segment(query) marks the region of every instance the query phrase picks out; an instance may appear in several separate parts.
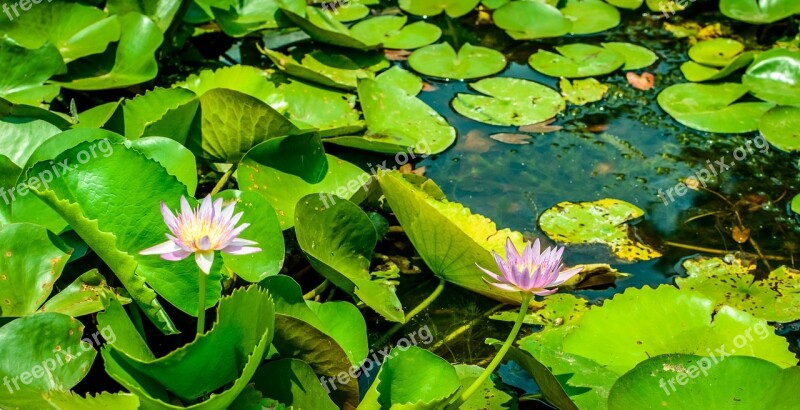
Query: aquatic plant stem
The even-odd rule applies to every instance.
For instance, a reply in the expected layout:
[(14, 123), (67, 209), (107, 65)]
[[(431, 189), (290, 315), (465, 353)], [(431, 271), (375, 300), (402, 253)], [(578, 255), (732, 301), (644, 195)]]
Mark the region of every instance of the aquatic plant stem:
[(529, 303), (532, 297), (531, 293), (524, 293), (519, 312), (513, 327), (506, 340), (492, 361), (475, 381), (463, 392), (459, 398), (450, 404), (447, 408), (448, 410), (457, 409), (471, 397), (475, 393), (480, 389), (483, 384), (500, 364), (513, 343), (515, 341), (527, 312)]
[(330, 283), (329, 279), (325, 279), (322, 283), (312, 290), (303, 296), (304, 300), (310, 300), (323, 293), (328, 287)]
[(439, 341), (431, 347), (428, 349), (434, 352), (441, 347), (457, 338), (479, 322), (485, 319), (506, 306), (506, 303), (499, 303), (481, 315), (477, 317), (448, 334), (445, 338)]
[[(722, 250), (702, 247), (686, 244), (668, 241), (664, 241), (663, 244), (667, 246), (678, 248), (693, 250), (701, 252), (723, 255), (731, 253), (731, 251)], [(766, 260), (787, 261), (791, 258), (773, 255), (763, 255), (762, 258)]]
[(445, 286), (446, 281), (442, 278), (438, 278), (439, 282), (437, 286), (430, 295), (405, 316), (403, 323), (397, 323), (388, 331), (384, 335), (376, 344), (378, 346), (385, 346), (391, 337), (405, 326), (414, 317), (429, 306), (434, 301), (435, 301), (442, 292)]
[(218, 182), (212, 190), (210, 195), (215, 195), (224, 188), (227, 183), (234, 172), (236, 171), (238, 164), (235, 163), (226, 171)]
[(197, 335), (200, 335), (204, 333), (205, 323), (205, 309), (206, 287), (206, 274), (202, 270), (198, 270), (199, 274), (198, 280), (199, 286), (199, 302), (198, 306), (197, 327)]

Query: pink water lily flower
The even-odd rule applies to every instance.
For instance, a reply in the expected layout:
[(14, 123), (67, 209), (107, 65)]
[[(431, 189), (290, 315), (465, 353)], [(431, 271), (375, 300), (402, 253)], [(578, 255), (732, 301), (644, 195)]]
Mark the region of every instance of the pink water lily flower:
[(210, 195), (205, 197), (196, 209), (192, 209), (185, 197), (181, 197), (181, 213), (175, 216), (162, 200), (161, 205), (161, 210), (164, 220), (172, 235), (166, 233), (167, 241), (139, 252), (143, 255), (160, 255), (162, 259), (173, 261), (180, 261), (194, 253), (196, 263), (205, 274), (209, 274), (214, 260), (215, 250), (234, 255), (242, 255), (260, 252), (261, 248), (253, 247), (257, 242), (239, 238), (239, 234), (250, 225), (246, 223), (236, 226), (243, 213), (234, 214), (234, 204), (229, 205), (223, 209), (223, 199), (218, 199), (213, 202)]
[(496, 274), (477, 265), (480, 269), (497, 282), (485, 281), (491, 285), (506, 291), (517, 291), (531, 293), (542, 296), (554, 293), (558, 289), (552, 289), (563, 283), (581, 271), (580, 267), (565, 270), (561, 259), (564, 249), (563, 247), (549, 247), (540, 253), (540, 243), (537, 238), (533, 246), (529, 240), (520, 256), (510, 238), (506, 242), (506, 260), (502, 259), (498, 253), (493, 251), (495, 259), (501, 274)]

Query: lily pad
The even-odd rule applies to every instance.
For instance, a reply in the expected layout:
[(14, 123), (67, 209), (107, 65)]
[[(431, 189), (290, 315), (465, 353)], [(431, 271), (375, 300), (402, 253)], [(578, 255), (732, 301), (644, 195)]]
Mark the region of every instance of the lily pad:
[(495, 10), (492, 17), (497, 27), (505, 30), (509, 36), (516, 40), (532, 40), (542, 38), (558, 37), (568, 34), (573, 28), (573, 22), (566, 17), (555, 7), (544, 2), (534, 1), (511, 1)]
[(581, 202), (577, 203), (563, 202), (545, 211), (539, 218), (539, 224), (542, 230), (553, 240), (567, 243), (599, 243), (609, 245), (616, 256), (628, 261), (653, 259), (662, 256), (659, 252), (631, 238), (630, 226), (626, 223), (642, 217), (644, 213), (641, 209), (629, 203), (614, 199), (603, 199), (592, 202)]
[(747, 312), (757, 317), (773, 322), (787, 323), (800, 319), (800, 272), (784, 266), (773, 271), (764, 279), (755, 280), (755, 266), (744, 265), (741, 260), (736, 260), (732, 263), (727, 263), (719, 258), (696, 258), (685, 261), (683, 265), (688, 277), (675, 279), (679, 288), (696, 291), (715, 301), (719, 305), (727, 305)]
[(530, 56), (529, 63), (535, 70), (553, 77), (577, 78), (598, 76), (608, 74), (622, 67), (625, 62), (625, 58), (613, 50), (587, 44), (578, 43), (554, 47), (561, 55), (544, 50), (540, 50)]
[(450, 44), (442, 43), (424, 47), (416, 50), (409, 56), (408, 62), (412, 69), (424, 75), (441, 78), (462, 80), (488, 76), (502, 71), (506, 66), (506, 59), (500, 52), (486, 47), (474, 46), (468, 43), (461, 47), (457, 54)]
[(377, 48), (377, 44), (367, 44), (353, 36), (349, 28), (334, 18), (329, 14), (316, 7), (307, 6), (305, 16), (296, 13), (285, 8), (282, 9), (287, 17), (304, 31), (313, 39), (322, 43), (330, 44), (336, 46), (361, 50), (367, 50)]
[(385, 279), (373, 279), (369, 271), (374, 249), (377, 243), (377, 234), (370, 219), (357, 205), (337, 197), (322, 197), (312, 194), (299, 200), (295, 214), (295, 230), (299, 245), (315, 269), (338, 287), (359, 298), (374, 310), (389, 320), (397, 322), (404, 322), (404, 315), (401, 304), (395, 293), (395, 283)]
[(421, 21), (406, 26), (407, 16), (378, 16), (361, 22), (355, 25), (350, 29), (353, 36), (366, 44), (379, 44), (386, 48), (395, 49), (414, 49), (434, 43), (441, 37), (442, 31), (438, 26)]
[(189, 76), (185, 81), (174, 84), (173, 87), (187, 88), (199, 97), (203, 95), (208, 91), (217, 88), (224, 88), (234, 90), (251, 96), (267, 104), (274, 109), (280, 112), (284, 112), (287, 104), (282, 93), (278, 92), (275, 84), (270, 80), (270, 76), (266, 71), (255, 67), (242, 65), (236, 65), (213, 70), (204, 70), (199, 73)]
[(459, 93), (453, 101), (453, 108), (460, 114), (474, 120), (488, 124), (507, 126), (519, 126), (538, 123), (554, 116), (564, 110), (565, 106), (563, 99), (555, 90), (535, 82), (521, 79), (496, 77), (481, 80), (470, 84), (470, 87), (486, 95), (476, 95)]
[(290, 80), (279, 85), (278, 91), (283, 94), (286, 102), (286, 115), (293, 124), (301, 130), (318, 131), (322, 137), (352, 134), (364, 129), (365, 125), (361, 119), (359, 111), (355, 109), (356, 99), (355, 95), (317, 86), (296, 80)]
[[(96, 268), (81, 275), (77, 278), (68, 286), (51, 298), (41, 307), (40, 311), (45, 312), (53, 312), (65, 314), (73, 317), (77, 317), (105, 310), (103, 299), (115, 293), (108, 287), (105, 279)], [(132, 302), (129, 298), (119, 295), (114, 296), (121, 302), (126, 304)]]
[(568, 102), (577, 105), (584, 105), (588, 103), (600, 101), (603, 99), (608, 90), (608, 86), (593, 78), (585, 79), (577, 79), (572, 82), (565, 78), (562, 78), (559, 83), (561, 89), (561, 93)]
[[(261, 366), (253, 377), (254, 387), (265, 396), (279, 401), (284, 404), (300, 409), (337, 410), (338, 408), (327, 394), (313, 370), (308, 364), (301, 360), (288, 358), (271, 361)], [(276, 379), (282, 382), (276, 383)]]
[(572, 22), (571, 34), (578, 35), (590, 34), (602, 32), (613, 28), (619, 25), (621, 18), (619, 10), (615, 7), (601, 0), (568, 0), (565, 5), (560, 10), (564, 17)]
[(158, 26), (162, 32), (166, 32), (173, 21), (180, 8), (180, 3), (173, 0), (156, 0), (145, 2), (141, 2), (134, 0), (110, 0), (106, 2), (106, 7), (110, 14), (122, 15), (134, 11), (145, 15), (152, 19)]
[(759, 55), (748, 69), (742, 79), (744, 85), (748, 87), (751, 94), (762, 100), (784, 105), (800, 106), (800, 51), (792, 51), (784, 49), (773, 49)]
[(614, 6), (621, 8), (629, 9), (634, 10), (639, 8), (644, 2), (644, 0), (607, 0), (608, 3)]
[(393, 86), (397, 88), (400, 88), (410, 96), (416, 96), (423, 90), (423, 81), (417, 76), (410, 72), (405, 70), (399, 66), (395, 66), (388, 70), (387, 70), (376, 77), (376, 81)]
[(700, 355), (674, 354), (656, 356), (641, 363), (620, 378), (614, 385), (609, 395), (609, 410), (645, 408), (659, 402), (665, 408), (700, 408), (714, 410), (737, 408), (789, 409), (797, 405), (792, 396), (800, 380), (800, 367), (784, 369), (768, 361), (752, 357), (742, 356), (727, 357), (723, 360), (716, 360)]
[(153, 136), (168, 137), (182, 144), (186, 142), (196, 112), (200, 104), (195, 93), (183, 88), (174, 88), (170, 89), (156, 88), (130, 100), (126, 100), (122, 106), (124, 121), (124, 134), (127, 138), (132, 140), (144, 137)]
[(480, 0), (399, 0), (398, 4), (402, 10), (414, 15), (421, 16), (435, 16), (444, 12), (450, 17), (460, 17), (472, 11), (480, 2)]
[(301, 0), (258, 0), (224, 1), (201, 0), (196, 3), (206, 10), (207, 14), (213, 14), (223, 31), (233, 37), (241, 37), (254, 32), (265, 29), (274, 29), (286, 24), (281, 24), (281, 8), (285, 8), (299, 14), (305, 14), (305, 2)]
[(758, 0), (721, 0), (719, 4), (720, 11), (726, 16), (733, 19), (755, 24), (767, 24), (775, 22), (791, 16), (800, 13), (800, 3), (792, 0), (772, 0), (768, 1)]
[(623, 56), (625, 60), (625, 65), (621, 68), (624, 70), (638, 70), (650, 66), (658, 60), (658, 56), (652, 51), (644, 47), (635, 44), (622, 42), (607, 42), (605, 43), (601, 43), (603, 47), (614, 51)]
[[(549, 296), (543, 301), (543, 305), (536, 308), (531, 312), (527, 313), (523, 320), (526, 324), (555, 327), (565, 325), (574, 325), (576, 321), (580, 319), (589, 307), (586, 300), (567, 293), (562, 294), (560, 293)], [(495, 320), (515, 322), (518, 310), (513, 310), (493, 314), (490, 318)]]
[[(417, 97), (409, 95), (402, 89), (387, 83), (369, 79), (359, 82), (359, 99), (366, 123), (368, 132), (364, 137), (364, 147), (380, 152), (395, 153), (403, 151), (412, 151), (419, 154), (435, 154), (444, 151), (456, 140), (456, 132), (441, 115)], [(371, 141), (377, 144), (370, 145)]]
[(356, 2), (358, 0), (352, 0), (340, 6), (336, 6), (334, 2), (327, 3), (333, 6), (326, 6), (325, 2), (323, 2), (322, 10), (331, 16), (332, 18), (341, 22), (350, 22), (360, 20), (369, 15), (371, 11), (367, 5)]
[(690, 58), (697, 63), (709, 66), (721, 68), (730, 64), (730, 62), (740, 56), (744, 51), (745, 46), (741, 42), (726, 38), (717, 38), (711, 40), (701, 41), (690, 48), (688, 53)]
[(762, 116), (759, 121), (759, 130), (765, 139), (772, 145), (781, 150), (789, 152), (800, 150), (800, 107), (783, 106), (779, 106), (772, 109)]
[(271, 50), (262, 50), (276, 65), (279, 69), (291, 75), (325, 86), (349, 90), (357, 88), (358, 79), (373, 78), (376, 73), (390, 66), (389, 61), (381, 54), (365, 54), (351, 53), (347, 55), (321, 51), (314, 51), (310, 53), (294, 55), (285, 55), (279, 52)]
[[(463, 403), (460, 408), (466, 410), (493, 409), (511, 409), (513, 410), (517, 408), (517, 398), (502, 390), (498, 386), (493, 380), (487, 379), (470, 399)], [(481, 366), (461, 364), (453, 366), (461, 382), (462, 389), (468, 388), (481, 375), (484, 370)]]
[(707, 132), (726, 133), (743, 133), (757, 130), (760, 117), (775, 105), (762, 102), (751, 102), (735, 103), (748, 92), (748, 87), (741, 84), (731, 83), (724, 83), (711, 85), (687, 83), (673, 85), (667, 88), (658, 95), (658, 102), (660, 107), (680, 123), (694, 129)]
[(40, 48), (32, 50), (17, 45), (13, 40), (0, 38), (0, 72), (4, 73), (0, 80), (0, 96), (11, 102), (19, 104), (26, 104), (36, 106), (48, 103), (60, 92), (60, 86), (45, 83), (49, 78), (65, 70), (64, 62), (57, 48), (51, 44), (45, 44)]

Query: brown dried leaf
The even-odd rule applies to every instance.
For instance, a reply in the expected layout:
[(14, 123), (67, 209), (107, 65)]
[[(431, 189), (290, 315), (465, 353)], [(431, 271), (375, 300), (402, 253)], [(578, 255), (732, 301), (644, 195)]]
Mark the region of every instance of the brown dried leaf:
[(522, 126), (518, 127), (520, 132), (536, 133), (546, 133), (558, 131), (564, 128), (563, 126), (557, 125), (551, 125), (555, 120), (555, 118), (550, 118), (550, 119), (537, 123)]
[(503, 143), (517, 145), (523, 145), (530, 144), (531, 136), (527, 134), (501, 133), (500, 133), (490, 135), (490, 138)]
[(629, 72), (625, 75), (628, 81), (634, 88), (641, 90), (646, 91), (650, 89), (654, 86), (655, 78), (650, 72), (645, 72), (639, 75), (633, 72)]
[(387, 59), (391, 61), (404, 61), (408, 59), (408, 57), (411, 53), (411, 51), (406, 50), (388, 49), (384, 49), (384, 53)]
[(749, 228), (745, 228), (737, 226), (734, 226), (732, 233), (733, 239), (738, 243), (744, 243), (748, 241), (750, 237), (751, 230)]

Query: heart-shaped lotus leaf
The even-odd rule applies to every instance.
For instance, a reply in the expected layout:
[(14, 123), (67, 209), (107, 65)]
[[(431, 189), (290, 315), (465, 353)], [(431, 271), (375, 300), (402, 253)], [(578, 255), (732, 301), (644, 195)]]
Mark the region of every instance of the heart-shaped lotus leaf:
[(184, 146), (174, 140), (164, 137), (146, 137), (125, 143), (127, 146), (140, 152), (148, 158), (157, 162), (165, 168), (168, 174), (172, 175), (186, 186), (189, 193), (195, 192), (198, 184), (198, 180), (196, 160), (195, 156)]
[(210, 90), (218, 88), (223, 88), (237, 91), (251, 96), (267, 104), (276, 110), (282, 113), (286, 110), (286, 102), (282, 93), (278, 91), (275, 85), (266, 71), (255, 67), (242, 65), (235, 65), (212, 70), (205, 70), (187, 77), (185, 81), (173, 85), (173, 87), (180, 87), (189, 89), (199, 97), (203, 95)]
[(118, 294), (114, 295), (114, 290), (110, 289), (107, 284), (105, 279), (96, 268), (81, 275), (77, 278), (68, 286), (51, 298), (41, 307), (40, 311), (45, 312), (55, 312), (65, 314), (73, 317), (77, 317), (101, 311), (105, 309), (103, 299), (109, 295), (113, 295), (122, 303), (126, 304), (132, 301), (128, 298)]
[(767, 141), (778, 149), (789, 152), (800, 150), (800, 107), (783, 106), (779, 106), (772, 109), (762, 116), (759, 121), (759, 131)]
[(800, 3), (793, 0), (721, 0), (719, 4), (720, 11), (726, 16), (733, 19), (746, 22), (753, 24), (767, 24), (775, 22), (791, 16), (800, 13)]
[(205, 92), (200, 98), (200, 123), (201, 133), (192, 133), (186, 145), (194, 152), (215, 161), (237, 163), (253, 147), (267, 140), (288, 135), (299, 131), (292, 123), (280, 113), (265, 103), (249, 95), (229, 89), (219, 88)]
[(128, 100), (123, 103), (124, 131), (126, 138), (134, 140), (141, 137), (154, 136), (168, 137), (182, 143), (186, 141), (199, 104), (197, 97), (193, 92), (183, 88), (173, 88), (169, 89), (155, 88)]
[(313, 39), (319, 42), (336, 46), (361, 50), (366, 50), (378, 48), (378, 44), (367, 44), (353, 36), (349, 28), (319, 8), (307, 6), (305, 16), (299, 14), (285, 8), (281, 9), (290, 20), (304, 31)]
[(622, 42), (606, 42), (600, 44), (605, 48), (615, 51), (624, 57), (625, 63), (622, 69), (625, 70), (638, 70), (650, 66), (658, 60), (658, 56), (652, 51), (644, 47), (635, 44)]
[(458, 374), (452, 365), (443, 359), (428, 351), (415, 346), (398, 346), (393, 349), (381, 367), (379, 373), (362, 400), (359, 409), (397, 408), (416, 409), (442, 409), (460, 388), (461, 384)]
[(332, 18), (341, 22), (351, 22), (360, 20), (369, 15), (370, 11), (369, 7), (367, 5), (357, 2), (357, 0), (353, 0), (345, 3), (343, 0), (341, 6), (337, 6), (335, 2), (328, 2), (327, 7), (325, 2), (322, 3), (322, 10)]
[(433, 16), (438, 15), (444, 12), (450, 17), (460, 17), (470, 12), (479, 4), (480, 0), (399, 0), (398, 4), (402, 10), (414, 15), (421, 16)]
[(80, 59), (68, 65), (68, 74), (58, 83), (64, 88), (85, 91), (123, 88), (149, 81), (156, 77), (158, 70), (155, 53), (162, 43), (164, 38), (162, 33), (156, 24), (148, 17), (136, 12), (131, 12), (117, 17), (121, 27), (121, 35), (116, 47), (109, 47), (104, 53)]
[(265, 397), (276, 400), (288, 406), (299, 409), (337, 410), (338, 408), (329, 396), (312, 368), (302, 360), (288, 358), (268, 362), (259, 368), (252, 380), (255, 388)]
[(231, 404), (250, 382), (275, 334), (275, 307), (271, 296), (255, 285), (246, 288), (235, 289), (231, 295), (221, 299), (213, 328), (190, 343), (160, 358), (155, 358), (120, 305), (113, 300), (105, 313), (98, 315), (98, 322), (103, 329), (108, 329), (116, 335), (114, 343), (109, 343), (101, 352), (107, 373), (151, 408), (174, 409), (185, 407), (176, 404), (170, 397), (178, 396), (189, 407), (195, 400), (228, 385), (226, 390), (212, 395), (191, 409), (225, 409)]
[(31, 50), (18, 45), (12, 40), (4, 38), (0, 40), (0, 72), (4, 73), (0, 79), (0, 96), (13, 103), (37, 106), (47, 104), (60, 92), (60, 87), (52, 84), (43, 84), (52, 76), (65, 70), (64, 62), (58, 50), (54, 45), (47, 43), (40, 48)]
[(448, 201), (437, 185), (431, 180), (413, 175), (405, 175), (395, 172), (383, 173), (379, 178), (381, 188), (390, 206), (417, 251), (434, 274), (456, 285), (499, 301), (517, 304), (522, 300), (518, 292), (505, 292), (487, 284), (483, 279), (487, 276), (477, 268), (476, 264), (490, 269), (496, 265), (491, 253), (492, 249), (502, 254), (506, 240), (509, 236), (520, 250), (523, 245), (522, 234), (506, 229), (498, 230), (494, 222), (484, 216), (472, 213), (461, 204)]
[(453, 101), (452, 105), (456, 112), (469, 118), (486, 124), (506, 126), (519, 126), (538, 123), (553, 117), (565, 109), (564, 100), (558, 92), (544, 85), (531, 81), (514, 78), (493, 77), (481, 80), (470, 84), (471, 88), (486, 95), (478, 95), (459, 93)]
[(561, 55), (544, 50), (540, 50), (530, 56), (529, 63), (535, 70), (553, 77), (577, 78), (598, 76), (608, 74), (622, 67), (626, 59), (620, 54), (610, 49), (587, 44), (578, 43), (554, 47)]
[(363, 192), (362, 187), (369, 179), (369, 175), (353, 164), (331, 155), (325, 154), (319, 136), (307, 134), (272, 140), (257, 146), (247, 154), (237, 172), (237, 180), (242, 191), (256, 191), (266, 198), (277, 212), (282, 229), (286, 230), (294, 226), (294, 218), (295, 206), (301, 198), (311, 193), (326, 194), (335, 194), (346, 199)]
[(768, 361), (749, 356), (731, 356), (721, 360), (701, 355), (676, 354), (656, 356), (641, 363), (617, 380), (609, 393), (608, 408), (614, 410), (645, 408), (657, 403), (665, 408), (701, 408), (711, 410), (722, 410), (736, 408), (789, 409), (797, 406), (795, 389), (800, 382), (800, 366), (784, 369)]
[(48, 408), (42, 397), (52, 391), (68, 390), (78, 384), (88, 373), (96, 356), (96, 350), (89, 344), (81, 341), (85, 326), (79, 321), (65, 314), (46, 312), (18, 318), (0, 327), (0, 341), (3, 347), (3, 352), (0, 356), (0, 378), (8, 382), (0, 392), (0, 406), (7, 409), (26, 408)]
[(608, 86), (593, 78), (583, 79), (577, 79), (571, 82), (567, 78), (562, 78), (559, 83), (561, 90), (561, 95), (569, 102), (576, 105), (584, 105), (593, 102), (601, 101), (608, 90)]
[[(487, 379), (470, 399), (465, 402), (460, 408), (465, 409), (517, 409), (518, 401), (516, 397), (499, 388), (495, 381)], [(467, 388), (480, 376), (484, 369), (482, 367), (473, 365), (460, 364), (454, 366), (461, 383), (463, 389)]]
[(261, 251), (253, 254), (243, 255), (222, 254), (223, 263), (229, 270), (248, 282), (258, 282), (269, 276), (278, 275), (283, 265), (285, 254), (285, 245), (281, 227), (274, 209), (264, 197), (252, 191), (227, 190), (220, 193), (216, 198), (223, 198), (225, 206), (235, 203), (235, 211), (244, 213), (239, 222), (250, 224), (241, 236), (249, 240), (257, 242)]
[(404, 315), (401, 304), (395, 293), (395, 282), (381, 278), (373, 280), (369, 270), (377, 240), (377, 234), (371, 221), (365, 212), (351, 202), (335, 196), (322, 196), (312, 194), (303, 198), (298, 202), (295, 214), (295, 227), (298, 243), (314, 268), (336, 286), (357, 297), (374, 310), (389, 320), (400, 322), (404, 322)]
[(0, 316), (9, 317), (25, 316), (34, 313), (45, 301), (52, 291), (53, 285), (60, 276), (63, 269), (72, 252), (62, 240), (50, 233), (43, 227), (36, 225), (24, 223), (20, 224), (11, 224), (0, 227), (0, 288)]
[(742, 79), (744, 85), (748, 87), (751, 94), (762, 100), (784, 105), (800, 106), (800, 51), (792, 51), (784, 49), (773, 49), (759, 55), (748, 69)]
[(130, 12), (137, 12), (146, 15), (154, 21), (162, 32), (166, 32), (170, 25), (173, 21), (181, 5), (179, 1), (171, 0), (157, 0), (145, 2), (141, 2), (134, 0), (110, 0), (105, 3), (109, 13), (120, 15)]
[(401, 88), (379, 81), (366, 79), (359, 82), (358, 94), (368, 131), (363, 138), (363, 144), (357, 147), (392, 154), (405, 151), (421, 154), (435, 154), (444, 151), (456, 140), (456, 131), (438, 112), (418, 98), (410, 95)]
[(311, 366), (315, 373), (322, 375), (333, 385), (326, 387), (335, 402), (344, 407), (355, 407), (358, 401), (358, 384), (356, 379), (337, 378), (341, 374), (347, 374), (350, 369), (359, 367), (368, 353), (366, 326), (363, 316), (355, 306), (346, 302), (328, 302), (323, 304), (305, 301), (300, 286), (290, 277), (279, 275), (268, 278), (261, 283), (275, 299), (276, 313), (276, 332), (273, 344), (283, 357), (290, 357), (303, 360)]
[(281, 15), (280, 8), (285, 8), (301, 15), (305, 13), (305, 2), (301, 0), (261, 0), (221, 1), (202, 0), (197, 2), (204, 8), (210, 9), (223, 32), (231, 37), (242, 37), (254, 32), (265, 29), (274, 29), (288, 24)]
[[(5, 118), (0, 121), (0, 155), (4, 155), (19, 167), (25, 166), (31, 154), (43, 143), (61, 132), (59, 128), (52, 124), (43, 120), (31, 119)], [(2, 187), (8, 189), (15, 184), (15, 181), (11, 181), (10, 185), (5, 185)]]
[(594, 202), (562, 202), (544, 211), (539, 219), (539, 224), (542, 230), (553, 240), (565, 243), (577, 243), (581, 244), (596, 243), (608, 245), (614, 254), (626, 261), (648, 260), (660, 257), (660, 253), (654, 249), (633, 239), (628, 222), (641, 218), (645, 214), (642, 210), (634, 205), (620, 200), (612, 199), (602, 199)]
[(388, 67), (389, 63), (383, 54), (369, 53), (350, 53), (346, 55), (323, 51), (315, 51), (305, 54), (285, 55), (279, 52), (271, 50), (262, 50), (276, 65), (279, 69), (291, 75), (325, 86), (349, 90), (357, 88), (358, 80), (364, 78), (373, 78), (376, 73)]
[(640, 7), (644, 2), (644, 0), (607, 0), (608, 3), (616, 7), (634, 10)]
[(308, 83), (301, 81), (287, 79), (279, 85), (278, 90), (284, 98), (287, 104), (285, 114), (292, 123), (301, 130), (318, 131), (321, 137), (326, 137), (356, 133), (364, 129), (365, 125), (360, 116), (360, 112), (355, 108), (356, 102), (355, 95), (328, 88), (319, 87), (312, 83)]
[(23, 47), (31, 49), (38, 49), (47, 43), (53, 44), (59, 51), (66, 63), (84, 56), (101, 53), (108, 47), (109, 43), (119, 40), (120, 36), (120, 24), (116, 16), (108, 17), (106, 13), (100, 9), (78, 3), (66, 2), (50, 3), (43, 7), (29, 7), (30, 10), (24, 12), (24, 16), (17, 17), (12, 20), (0, 19), (0, 30)]
[[(587, 311), (589, 307), (586, 300), (567, 293), (558, 293), (548, 297), (543, 301), (543, 305), (533, 308), (526, 315), (523, 321), (526, 324), (545, 326), (553, 326), (572, 325)], [(490, 318), (496, 320), (514, 322), (519, 311), (517, 310), (494, 313)]]
[(534, 1), (512, 1), (494, 11), (492, 17), (496, 25), (507, 32), (509, 36), (516, 40), (530, 40), (542, 38), (560, 37), (569, 33), (573, 27), (572, 21), (566, 17), (555, 7), (544, 2)]
[(658, 99), (659, 106), (677, 121), (685, 126), (701, 131), (721, 133), (743, 133), (758, 130), (758, 121), (761, 116), (772, 108), (774, 104), (759, 102), (749, 102), (735, 103), (748, 92), (748, 87), (735, 83), (722, 83), (713, 85), (686, 83), (673, 85), (667, 88), (659, 94)]
[(402, 89), (410, 96), (416, 96), (422, 91), (423, 85), (421, 78), (399, 66), (395, 66), (376, 76), (376, 81), (398, 88)]
[(428, 46), (416, 50), (408, 57), (408, 62), (412, 69), (424, 75), (448, 79), (461, 80), (483, 77), (498, 73), (506, 67), (506, 58), (500, 52), (486, 47), (474, 46), (468, 43), (462, 46), (457, 54), (449, 43), (442, 43)]
[(406, 27), (407, 17), (403, 16), (378, 16), (361, 22), (355, 25), (350, 29), (353, 36), (366, 44), (381, 45), (386, 48), (395, 49), (414, 49), (434, 43), (441, 37), (442, 31), (438, 26), (422, 21), (413, 23)]
[(602, 32), (613, 28), (619, 25), (621, 18), (619, 10), (615, 7), (601, 0), (567, 0), (565, 6), (559, 10), (564, 17), (572, 22), (572, 26), (570, 30), (570, 34), (577, 35), (590, 34)]
[[(156, 256), (144, 256), (137, 254), (142, 250), (163, 242), (167, 228), (159, 211), (159, 197), (171, 210), (179, 209), (179, 197), (187, 195), (186, 186), (170, 175), (161, 164), (148, 158), (136, 149), (106, 139), (82, 143), (54, 157), (56, 162), (66, 161), (70, 166), (69, 173), (63, 173), (46, 187), (40, 187), (35, 190), (36, 195), (58, 212), (111, 269), (148, 316), (165, 331), (174, 331), (173, 326), (155, 298), (156, 294), (147, 286), (146, 282), (168, 301), (184, 312), (195, 316), (198, 309), (197, 298), (198, 280), (197, 267), (191, 257), (179, 262), (166, 261)], [(206, 306), (214, 306), (221, 292), (218, 268), (214, 268), (211, 275), (207, 291)], [(36, 175), (53, 167), (48, 161), (43, 161), (29, 170), (27, 175)], [(72, 132), (86, 132), (91, 130), (80, 129)], [(103, 189), (86, 189), (89, 185)], [(117, 134), (106, 132), (111, 139)], [(104, 154), (92, 157), (91, 152)]]
[(772, 271), (765, 279), (755, 279), (754, 265), (747, 265), (738, 259), (729, 264), (719, 258), (697, 258), (683, 262), (688, 277), (675, 279), (679, 288), (700, 292), (720, 305), (727, 305), (747, 312), (759, 318), (774, 322), (787, 323), (800, 319), (800, 272), (784, 266)]

